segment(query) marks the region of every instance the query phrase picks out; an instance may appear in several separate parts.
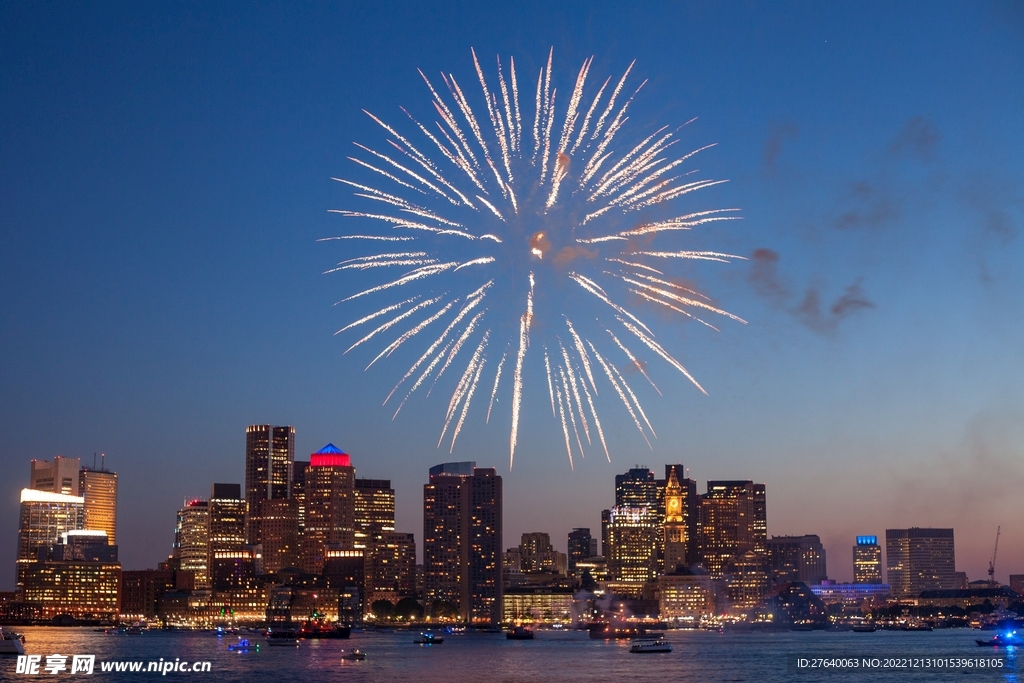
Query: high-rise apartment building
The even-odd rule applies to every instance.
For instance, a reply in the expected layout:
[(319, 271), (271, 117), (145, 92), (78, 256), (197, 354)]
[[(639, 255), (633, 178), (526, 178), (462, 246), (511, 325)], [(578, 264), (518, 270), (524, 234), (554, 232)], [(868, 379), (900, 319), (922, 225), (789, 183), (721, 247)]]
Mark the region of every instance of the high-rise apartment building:
[(854, 583), (863, 584), (882, 584), (882, 553), (876, 536), (856, 536), (856, 544), (853, 548)]
[(209, 568), (209, 507), (207, 501), (193, 500), (186, 502), (177, 514), (172, 556), (176, 561), (176, 569), (193, 574), (195, 588), (204, 589), (210, 587)]
[(431, 468), (429, 483), (424, 486), (424, 584), (428, 600), (457, 604), (464, 621), (482, 624), (495, 624), (501, 621), (502, 599), (502, 480), (493, 468), (477, 468), (474, 462), (444, 463)]
[(886, 529), (886, 551), (887, 579), (894, 597), (917, 597), (923, 590), (952, 589), (956, 588), (954, 529), (922, 528)]
[(287, 499), (291, 497), (292, 464), (294, 460), (295, 430), (292, 426), (252, 425), (246, 429), (246, 452), (245, 497), (247, 503), (246, 542), (253, 545), (261, 543), (262, 500)]
[(116, 546), (117, 509), (117, 497), (118, 479), (116, 473), (105, 469), (92, 469), (84, 467), (78, 472), (79, 482), (78, 489), (80, 494), (84, 499), (84, 529), (104, 530), (110, 544)]
[(44, 460), (31, 460), (30, 465), (30, 483), (29, 488), (36, 490), (75, 496), (81, 495), (79, 489), (79, 477), (80, 459), (61, 456), (56, 456), (52, 462)]
[[(39, 549), (59, 542), (63, 534), (70, 531), (82, 530), (84, 521), (84, 497), (33, 489), (22, 489), (20, 500), (20, 512), (18, 536), (17, 579), (18, 590), (22, 591), (25, 586), (25, 573), (29, 565), (36, 562)], [(74, 481), (75, 485), (72, 489), (77, 488), (77, 476)]]
[(708, 481), (706, 494), (701, 497), (701, 554), (707, 569), (713, 579), (722, 578), (730, 561), (750, 550), (766, 561), (767, 526), (766, 521), (765, 486), (748, 481)]
[(352, 465), (350, 457), (332, 444), (328, 445), (310, 456), (310, 464), (305, 473), (305, 524), (301, 542), (300, 561), (303, 571), (312, 574), (322, 574), (324, 567), (325, 549), (328, 544), (344, 550), (355, 548), (355, 469)]
[(401, 598), (415, 595), (415, 567), (416, 553), (414, 535), (410, 533), (390, 532), (384, 533), (367, 559), (366, 577), (367, 606), (378, 600), (385, 599), (395, 604)]
[(815, 535), (806, 535), (802, 536), (773, 536), (767, 543), (768, 553), (771, 569), (771, 577), (776, 585), (798, 581), (809, 585), (818, 584), (827, 579), (826, 554), (819, 537)]

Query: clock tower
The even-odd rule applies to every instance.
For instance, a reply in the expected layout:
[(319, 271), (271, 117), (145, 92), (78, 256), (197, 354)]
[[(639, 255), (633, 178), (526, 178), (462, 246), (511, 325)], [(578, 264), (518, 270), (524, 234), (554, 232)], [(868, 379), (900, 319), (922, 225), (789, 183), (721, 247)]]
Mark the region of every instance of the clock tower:
[(664, 495), (665, 517), (663, 522), (664, 544), (664, 569), (666, 573), (674, 572), (678, 566), (687, 564), (686, 552), (687, 536), (683, 507), (683, 490), (676, 474), (676, 467), (671, 467), (669, 473)]

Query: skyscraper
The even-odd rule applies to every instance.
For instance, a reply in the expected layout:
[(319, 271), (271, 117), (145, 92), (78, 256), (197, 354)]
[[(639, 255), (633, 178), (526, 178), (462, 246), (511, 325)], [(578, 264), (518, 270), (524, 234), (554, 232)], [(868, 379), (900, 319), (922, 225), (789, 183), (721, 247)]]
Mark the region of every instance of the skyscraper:
[(575, 573), (577, 562), (597, 555), (597, 539), (593, 538), (589, 528), (574, 528), (568, 535), (568, 568), (571, 573)]
[(802, 536), (773, 536), (767, 544), (773, 579), (777, 585), (798, 581), (808, 584), (819, 584), (827, 578), (826, 559), (825, 551), (817, 535), (806, 535)]
[(242, 497), (240, 484), (216, 483), (212, 485), (209, 503), (208, 568), (210, 579), (212, 583), (218, 574), (223, 575), (225, 571), (218, 566), (223, 563), (233, 564), (246, 545), (246, 501)]
[(746, 481), (707, 481), (707, 492), (701, 499), (701, 553), (709, 573), (715, 579), (722, 577), (730, 561), (750, 550), (763, 560), (767, 560), (766, 553), (767, 530), (765, 496), (765, 485)]
[(383, 539), (383, 533), (395, 531), (395, 495), (390, 480), (362, 479), (357, 478), (354, 485), (353, 512), (354, 542), (356, 547), (372, 548)]
[(659, 572), (657, 550), (661, 533), (661, 523), (655, 508), (617, 506), (610, 509), (607, 530), (609, 552), (607, 556), (610, 578), (617, 583), (616, 592), (639, 595), (645, 583), (656, 578)]
[(307, 573), (318, 574), (323, 572), (325, 547), (329, 544), (343, 550), (353, 549), (355, 545), (354, 517), (355, 513), (355, 469), (351, 464), (350, 457), (332, 444), (328, 445), (310, 456), (310, 464), (305, 473), (305, 526), (302, 539), (300, 560), (302, 569)]
[[(697, 493), (697, 482), (687, 477), (683, 464), (666, 464), (665, 469), (665, 488), (674, 473), (679, 485), (680, 509), (685, 536), (685, 565), (692, 565), (700, 563), (700, 497)], [(673, 571), (675, 567), (670, 567), (668, 562), (665, 562), (665, 572)], [(663, 503), (662, 508), (667, 515), (667, 510)]]
[(917, 597), (923, 590), (956, 589), (954, 535), (954, 529), (920, 528), (886, 529), (886, 553), (887, 575), (892, 594), (897, 597)]
[(56, 456), (52, 462), (44, 460), (31, 460), (30, 465), (30, 489), (68, 495), (79, 496), (79, 475), (80, 459), (61, 456)]
[(199, 589), (210, 588), (209, 569), (209, 507), (207, 501), (192, 500), (185, 502), (184, 506), (178, 511), (172, 556), (177, 561), (176, 569), (192, 573), (195, 587)]
[[(663, 487), (655, 478), (653, 472), (646, 468), (637, 467), (615, 477), (615, 508), (620, 509), (618, 525), (621, 531), (616, 535), (611, 534), (609, 525), (608, 542), (611, 554), (607, 552), (609, 572), (618, 581), (633, 581), (639, 575), (633, 570), (626, 570), (622, 562), (632, 565), (639, 563), (646, 567), (648, 560), (634, 557), (634, 553), (641, 552), (641, 546), (636, 545), (639, 531), (634, 526), (638, 523), (654, 532), (654, 541), (651, 548), (654, 576), (661, 571), (664, 554), (664, 541), (662, 527), (665, 513), (664, 508), (665, 501)], [(642, 510), (644, 519), (639, 523), (634, 513), (625, 514), (625, 509)], [(628, 538), (631, 545), (629, 549), (616, 549), (615, 544)], [(614, 508), (610, 513), (608, 525), (615, 513)], [(623, 525), (628, 517), (629, 521), (627, 525), (628, 531)], [(634, 578), (628, 579), (620, 577), (628, 575)], [(627, 554), (631, 559), (625, 560)]]
[(299, 509), (296, 501), (288, 499), (269, 499), (262, 501), (262, 523), (261, 542), (264, 571), (269, 574), (276, 573), (282, 569), (299, 566)]
[(474, 462), (443, 463), (431, 468), (429, 483), (424, 486), (424, 584), (428, 600), (452, 603), (458, 605), (462, 619), (472, 623), (495, 624), (501, 621), (502, 597), (502, 480), (493, 468), (477, 468)]
[(298, 521), (300, 537), (305, 527), (305, 507), (306, 503), (305, 488), (305, 482), (306, 472), (309, 466), (309, 461), (294, 461), (292, 464), (292, 499), (296, 501), (298, 512)]
[(84, 529), (101, 530), (105, 531), (110, 545), (116, 545), (117, 507), (117, 493), (118, 481), (116, 473), (105, 469), (92, 469), (83, 467), (79, 472), (79, 493), (84, 499)]
[(856, 536), (856, 544), (853, 548), (854, 576), (854, 583), (871, 584), (883, 584), (882, 577), (881, 549), (878, 544), (876, 536)]
[(253, 545), (261, 543), (261, 529), (262, 509), (260, 504), (263, 500), (290, 499), (295, 432), (292, 426), (252, 425), (246, 429), (246, 454), (245, 499), (247, 503), (246, 542)]
[(664, 549), (663, 563), (664, 571), (669, 573), (674, 572), (681, 566), (686, 566), (690, 563), (687, 557), (688, 537), (688, 531), (685, 518), (684, 495), (683, 489), (678, 479), (676, 468), (672, 467), (667, 467), (666, 483), (664, 491), (664, 503), (663, 534), (662, 545)]
[(382, 598), (395, 604), (400, 598), (415, 595), (415, 567), (416, 553), (414, 535), (410, 533), (391, 532), (384, 533), (367, 560), (366, 578), (367, 606)]
[(24, 589), (25, 573), (29, 565), (36, 561), (39, 549), (59, 542), (62, 534), (71, 531), (82, 530), (84, 521), (84, 498), (78, 496), (33, 489), (21, 489), (20, 512), (18, 537), (17, 584), (19, 592)]

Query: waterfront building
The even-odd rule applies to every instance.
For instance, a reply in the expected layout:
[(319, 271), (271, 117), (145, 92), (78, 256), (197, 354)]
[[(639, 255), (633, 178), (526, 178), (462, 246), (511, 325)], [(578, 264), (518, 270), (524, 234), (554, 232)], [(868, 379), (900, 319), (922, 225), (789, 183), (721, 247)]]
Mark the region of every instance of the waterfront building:
[(854, 576), (854, 583), (863, 584), (882, 584), (882, 553), (876, 536), (856, 536), (856, 544), (853, 548)]
[(570, 588), (542, 586), (507, 588), (503, 594), (503, 612), (505, 621), (514, 624), (568, 625), (573, 623), (573, 599), (574, 591)]
[(362, 549), (345, 548), (338, 544), (330, 543), (323, 547), (323, 565), (322, 574), (328, 587), (337, 590), (339, 596), (338, 611), (340, 620), (349, 624), (360, 622), (372, 603), (366, 601), (366, 551)]
[(661, 525), (655, 508), (641, 507), (622, 507), (616, 506), (610, 510), (607, 531), (609, 552), (607, 565), (611, 581), (615, 582), (619, 589), (629, 594), (639, 594), (645, 583), (658, 577), (658, 559), (657, 555), (658, 539), (661, 533)]
[(297, 502), (291, 499), (270, 499), (262, 501), (262, 533), (262, 551), (264, 570), (268, 574), (275, 573), (287, 567), (297, 567), (299, 563), (299, 510)]
[(800, 582), (810, 585), (819, 583), (827, 578), (826, 553), (817, 535), (806, 535), (802, 536), (773, 536), (767, 543), (768, 553), (771, 569), (771, 578), (776, 585), (792, 582)]
[(146, 570), (122, 571), (120, 617), (125, 620), (155, 619), (159, 614), (160, 601), (163, 595), (176, 590), (175, 576), (173, 571), (148, 569)]
[(712, 579), (705, 573), (696, 573), (681, 567), (680, 570), (664, 574), (658, 580), (659, 613), (661, 620), (669, 622), (673, 621), (696, 622), (702, 617), (714, 614), (715, 609), (715, 597)]
[(477, 468), (474, 462), (443, 463), (431, 468), (429, 482), (424, 485), (424, 585), (427, 599), (432, 603), (449, 603), (458, 605), (462, 621), (481, 624), (496, 624), (501, 621), (502, 593), (502, 480), (493, 468)]
[(396, 604), (401, 598), (415, 596), (415, 566), (416, 552), (414, 534), (389, 531), (383, 533), (381, 540), (377, 543), (367, 557), (366, 577), (367, 605), (372, 605), (375, 601), (383, 599)]
[(856, 608), (861, 607), (868, 608), (872, 606), (884, 604), (890, 595), (890, 585), (880, 583), (837, 583), (833, 581), (825, 580), (819, 584), (809, 586), (810, 590), (826, 604), (841, 604), (847, 607)]
[(246, 428), (245, 499), (248, 512), (245, 531), (245, 542), (252, 545), (261, 543), (262, 500), (290, 499), (291, 488), (292, 464), (294, 460), (295, 430), (292, 426), (252, 425)]
[(247, 503), (243, 497), (240, 484), (222, 483), (214, 483), (211, 488), (211, 495), (208, 504), (208, 571), (212, 584), (215, 574), (234, 571), (227, 567), (218, 570), (218, 561), (233, 565), (235, 558), (231, 553), (241, 553), (245, 547)]
[(764, 558), (753, 550), (748, 550), (740, 555), (732, 558), (727, 565), (724, 577), (725, 590), (730, 606), (736, 610), (745, 610), (760, 604), (767, 593), (770, 585), (770, 580), (766, 568)]
[(1009, 574), (1009, 587), (1015, 592), (1021, 595), (1024, 595), (1024, 574)]
[(707, 494), (701, 496), (701, 552), (705, 565), (713, 579), (721, 578), (731, 560), (750, 550), (763, 561), (767, 559), (767, 537), (765, 485), (746, 481), (707, 481)]
[(257, 577), (263, 574), (261, 550), (261, 545), (246, 545), (240, 548), (230, 549), (216, 549), (211, 552), (211, 584), (214, 592), (248, 591), (258, 585)]
[(79, 483), (79, 477), (80, 459), (61, 456), (56, 456), (52, 462), (44, 460), (30, 460), (30, 483), (29, 488), (40, 491), (76, 496), (80, 496)]
[(186, 502), (178, 512), (171, 558), (175, 559), (175, 569), (192, 574), (194, 587), (200, 589), (209, 588), (210, 583), (209, 572), (210, 553), (209, 538), (209, 507), (207, 501), (193, 500)]
[(959, 589), (924, 590), (916, 597), (915, 604), (919, 606), (950, 607), (958, 607), (966, 610), (972, 607), (983, 607), (987, 602), (997, 610), (1005, 610), (1012, 604), (1021, 600), (1022, 595), (1008, 586), (986, 587), (981, 588)]
[(305, 522), (301, 545), (300, 562), (302, 570), (310, 574), (321, 574), (324, 568), (325, 548), (328, 544), (344, 549), (353, 549), (355, 545), (355, 469), (352, 465), (350, 457), (332, 444), (328, 445), (310, 456), (310, 465), (305, 471)]
[[(18, 537), (17, 574), (17, 584), (19, 592), (25, 587), (25, 573), (27, 566), (36, 561), (39, 549), (59, 542), (61, 535), (69, 531), (82, 530), (84, 521), (84, 498), (79, 496), (29, 488), (21, 490)], [(70, 490), (76, 489), (78, 480), (76, 476)], [(40, 461), (33, 461), (33, 474), (37, 471), (34, 464)], [(60, 472), (55, 464), (52, 469)]]
[(886, 552), (887, 576), (894, 598), (916, 598), (922, 591), (956, 589), (954, 529), (924, 528), (915, 528), (905, 529), (886, 529)]
[(24, 594), (26, 602), (39, 604), (43, 619), (51, 619), (59, 615), (67, 615), (77, 619), (116, 619), (120, 611), (120, 583), (121, 567), (118, 561), (116, 545), (110, 545), (103, 531), (76, 530), (62, 533), (60, 543), (39, 547), (36, 561), (26, 564), (24, 572)]
[(576, 563), (581, 560), (598, 555), (597, 539), (592, 536), (589, 528), (574, 528), (568, 533), (567, 556), (567, 564), (569, 573), (576, 574)]

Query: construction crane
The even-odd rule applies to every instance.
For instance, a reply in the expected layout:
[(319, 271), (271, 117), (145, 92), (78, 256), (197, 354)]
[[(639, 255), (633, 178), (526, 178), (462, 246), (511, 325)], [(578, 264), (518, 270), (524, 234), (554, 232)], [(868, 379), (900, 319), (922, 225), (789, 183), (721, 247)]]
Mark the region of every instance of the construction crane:
[(998, 549), (998, 543), (1001, 530), (1001, 526), (997, 526), (997, 534), (993, 554), (989, 563), (988, 574), (990, 587), (995, 587), (994, 574), (994, 565)]

